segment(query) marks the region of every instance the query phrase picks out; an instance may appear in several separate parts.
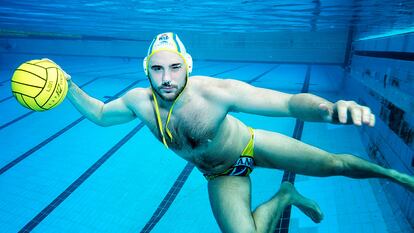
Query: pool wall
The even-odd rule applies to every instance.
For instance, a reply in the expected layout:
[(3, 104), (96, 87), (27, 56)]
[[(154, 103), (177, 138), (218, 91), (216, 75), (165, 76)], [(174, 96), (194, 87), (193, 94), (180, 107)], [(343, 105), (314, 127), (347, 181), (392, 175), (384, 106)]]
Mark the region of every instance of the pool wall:
[[(236, 33), (223, 33), (219, 34), (205, 33), (193, 33), (184, 31), (177, 32), (194, 59), (201, 60), (215, 60), (251, 62), (305, 63), (322, 64), (344, 64), (348, 40), (348, 31), (316, 32), (296, 32), (290, 31), (286, 32)], [(0, 54), (26, 54), (44, 56), (58, 55), (73, 56), (141, 58), (145, 55), (151, 40), (158, 32), (142, 32), (139, 38), (129, 39), (89, 36), (28, 33), (4, 33), (0, 40)]]
[[(369, 106), (376, 115), (376, 127), (372, 128), (364, 127), (360, 128), (361, 135), (369, 156), (373, 160), (382, 165), (413, 175), (414, 171), (414, 104), (413, 99), (414, 91), (414, 33), (363, 40), (357, 40), (359, 34), (354, 35), (356, 40), (353, 44), (352, 56), (349, 62), (348, 73), (345, 83), (345, 88), (348, 95)], [(414, 195), (402, 187), (381, 179), (378, 193), (383, 191), (395, 210), (395, 214), (406, 218), (414, 227)]]

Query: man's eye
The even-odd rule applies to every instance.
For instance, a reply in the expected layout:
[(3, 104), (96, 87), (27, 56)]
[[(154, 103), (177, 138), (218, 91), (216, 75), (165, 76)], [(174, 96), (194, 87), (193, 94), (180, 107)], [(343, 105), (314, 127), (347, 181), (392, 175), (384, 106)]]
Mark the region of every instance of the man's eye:
[(152, 70), (157, 71), (159, 71), (161, 68), (162, 67), (154, 66), (153, 65)]
[(175, 69), (179, 69), (183, 66), (179, 65), (175, 65), (171, 68)]

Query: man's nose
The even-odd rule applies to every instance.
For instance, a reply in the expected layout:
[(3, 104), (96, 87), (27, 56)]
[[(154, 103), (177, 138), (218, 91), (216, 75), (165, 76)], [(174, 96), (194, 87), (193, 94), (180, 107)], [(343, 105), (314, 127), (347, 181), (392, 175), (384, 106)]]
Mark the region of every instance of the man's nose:
[(163, 81), (165, 83), (170, 83), (171, 81), (171, 74), (169, 70), (166, 70), (164, 73), (162, 82)]

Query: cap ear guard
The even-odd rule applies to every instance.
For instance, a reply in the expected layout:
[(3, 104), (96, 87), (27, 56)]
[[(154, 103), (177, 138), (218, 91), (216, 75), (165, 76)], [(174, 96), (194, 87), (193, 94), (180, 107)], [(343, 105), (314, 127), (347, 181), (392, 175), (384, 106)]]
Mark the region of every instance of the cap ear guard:
[(143, 61), (143, 69), (146, 75), (147, 77), (148, 75), (147, 62), (147, 58), (149, 57), (145, 57)]
[(184, 57), (186, 61), (188, 68), (187, 66), (188, 70), (187, 71), (189, 74), (192, 73), (193, 66), (193, 62), (192, 58), (190, 54), (186, 53), (185, 55), (184, 53)]

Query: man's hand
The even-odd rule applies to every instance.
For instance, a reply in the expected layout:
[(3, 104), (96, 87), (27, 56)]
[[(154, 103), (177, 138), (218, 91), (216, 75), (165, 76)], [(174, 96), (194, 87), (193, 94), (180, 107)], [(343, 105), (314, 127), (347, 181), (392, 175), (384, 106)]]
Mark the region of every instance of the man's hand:
[(329, 104), (323, 103), (319, 105), (320, 114), (325, 121), (328, 122), (340, 124), (354, 124), (360, 126), (364, 124), (368, 125), (372, 127), (375, 125), (375, 116), (371, 112), (370, 108), (366, 107), (367, 106), (362, 106), (353, 101), (348, 101), (340, 100), (333, 104)]
[(42, 58), (41, 60), (49, 61), (50, 62), (55, 64), (63, 73), (65, 77), (68, 82), (71, 80), (71, 76), (64, 71), (60, 66), (53, 61), (47, 58)]

